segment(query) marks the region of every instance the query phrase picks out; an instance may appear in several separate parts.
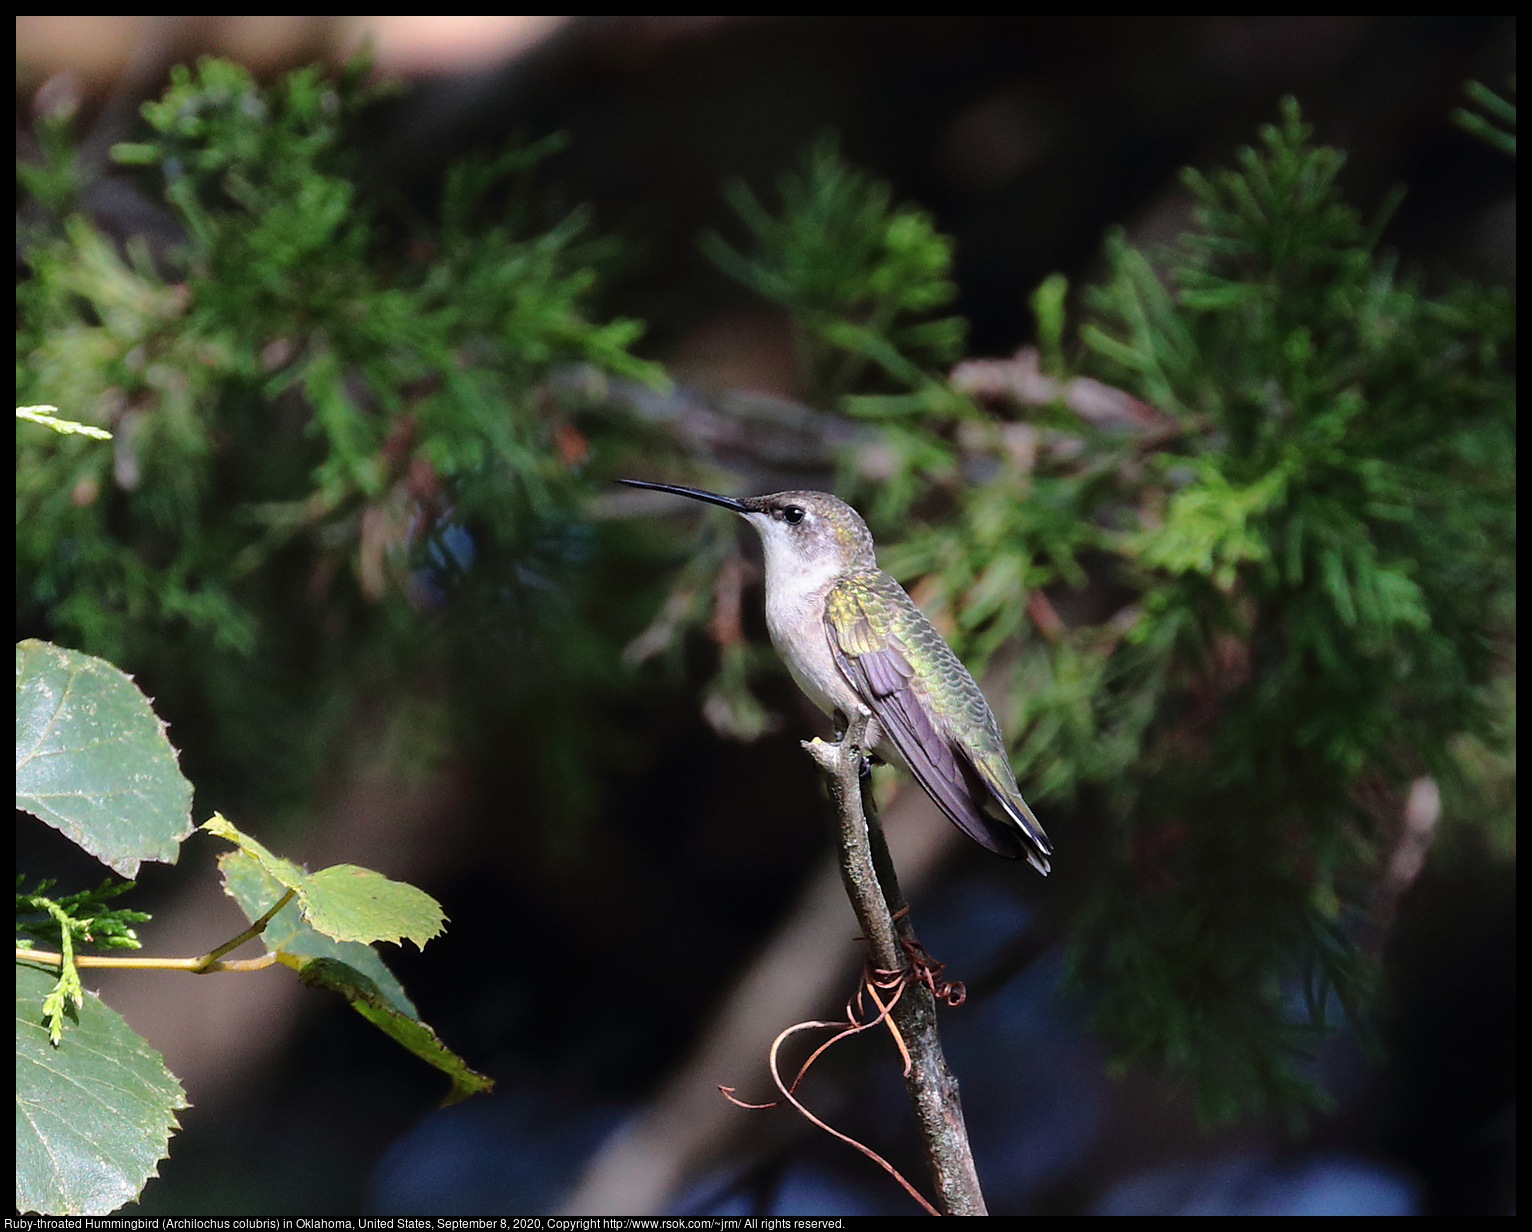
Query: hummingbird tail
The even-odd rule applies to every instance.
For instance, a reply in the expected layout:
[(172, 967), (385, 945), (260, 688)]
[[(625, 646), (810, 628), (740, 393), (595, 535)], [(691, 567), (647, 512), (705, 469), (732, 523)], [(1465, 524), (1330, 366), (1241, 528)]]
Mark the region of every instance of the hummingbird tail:
[[(1036, 833), (1041, 839), (1034, 837), (1033, 830), (1013, 815), (1007, 804), (964, 759), (956, 759), (963, 781), (961, 790), (934, 791), (928, 786), (928, 792), (945, 813), (965, 834), (990, 851), (1009, 859), (1024, 858), (1043, 875), (1049, 874), (1051, 846), (1038, 826)], [(1006, 816), (994, 816), (982, 804), (989, 801), (1003, 808)]]
[[(986, 828), (987, 837), (981, 837), (959, 820), (960, 825), (974, 838), (990, 849), (1012, 858), (1025, 857), (1030, 864), (1046, 877), (1050, 871), (1051, 844), (1030, 809), (1014, 788), (1007, 790), (1007, 784), (996, 782), (978, 765), (963, 763), (964, 774), (969, 790), (971, 808)], [(999, 819), (983, 809), (981, 802), (992, 802), (1005, 816)], [(998, 840), (1005, 848), (998, 847), (990, 839)]]

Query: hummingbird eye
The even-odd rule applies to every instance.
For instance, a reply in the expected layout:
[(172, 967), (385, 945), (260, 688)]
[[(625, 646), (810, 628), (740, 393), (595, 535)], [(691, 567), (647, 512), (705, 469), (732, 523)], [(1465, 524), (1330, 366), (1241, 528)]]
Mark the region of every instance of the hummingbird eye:
[(783, 508), (781, 515), (784, 520), (791, 525), (795, 525), (802, 521), (805, 515), (805, 511), (800, 507), (793, 505), (789, 505)]

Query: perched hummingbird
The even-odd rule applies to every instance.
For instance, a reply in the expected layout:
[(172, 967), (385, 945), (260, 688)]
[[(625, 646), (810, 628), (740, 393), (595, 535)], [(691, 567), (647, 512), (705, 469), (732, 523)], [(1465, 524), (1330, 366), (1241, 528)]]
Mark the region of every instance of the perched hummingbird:
[(907, 768), (947, 816), (970, 837), (988, 849), (1011, 858), (1022, 856), (1046, 876), (1052, 845), (1018, 789), (995, 718), (980, 688), (944, 639), (892, 576), (877, 568), (872, 537), (859, 513), (832, 494), (793, 490), (757, 497), (732, 498), (690, 487), (622, 479), (629, 486), (673, 493), (733, 510), (758, 530), (764, 544), (766, 617), (771, 640), (801, 690), (838, 724), (861, 712), (869, 716), (867, 743), (883, 760)]

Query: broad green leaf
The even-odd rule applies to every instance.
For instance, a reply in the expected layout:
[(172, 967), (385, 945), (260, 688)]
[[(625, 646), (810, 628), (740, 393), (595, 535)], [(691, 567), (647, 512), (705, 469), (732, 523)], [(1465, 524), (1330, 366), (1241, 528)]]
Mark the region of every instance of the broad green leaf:
[[(417, 1011), (399, 982), (387, 968), (378, 954), (368, 945), (352, 941), (340, 941), (319, 932), (303, 918), (299, 904), (296, 900), (286, 905), (267, 925), (261, 938), (270, 950), (300, 959), (317, 958), (336, 959), (372, 979), (395, 1010), (410, 1017), (417, 1017)], [(225, 889), (252, 922), (266, 913), (283, 894), (284, 888), (247, 851), (226, 852), (218, 858)]]
[[(306, 922), (295, 900), (275, 914), (261, 937), (285, 964), (297, 970), (306, 983), (330, 988), (344, 996), (358, 1012), (413, 1053), (448, 1075), (453, 1085), (445, 1104), (492, 1087), (492, 1080), (468, 1068), (462, 1059), (443, 1045), (430, 1027), (423, 1023), (401, 985), (370, 945), (333, 939)], [(281, 897), (284, 889), (249, 853), (237, 850), (218, 857), (226, 889), (253, 923)], [(343, 874), (350, 866), (337, 866)]]
[(192, 787), (179, 771), (177, 756), (148, 700), (128, 676), (106, 661), (34, 639), (17, 644), (17, 807), (40, 817), (125, 878), (135, 878), (141, 860), (176, 862), (180, 844), (192, 831), (190, 812)]
[(437, 901), (414, 886), (389, 879), (374, 871), (352, 865), (337, 865), (320, 870), (309, 878), (306, 892), (309, 921), (322, 932), (344, 941), (412, 940), (419, 947), (442, 931), (445, 917)]
[(493, 1080), (469, 1068), (462, 1059), (444, 1045), (432, 1029), (412, 1013), (405, 1015), (394, 1007), (389, 996), (371, 979), (345, 962), (329, 958), (313, 958), (302, 963), (298, 970), (305, 983), (332, 989), (345, 997), (360, 1014), (415, 1055), (447, 1074), (453, 1085), (442, 1105), (451, 1104), (470, 1095), (493, 1088)]
[(75, 1025), (57, 1046), (50, 1044), (40, 1005), (54, 985), (56, 972), (28, 963), (17, 963), (16, 1210), (56, 1215), (102, 1215), (136, 1199), (166, 1153), (170, 1135), (179, 1127), (174, 1112), (189, 1107), (182, 1087), (165, 1068), (161, 1056), (93, 993), (86, 993)]
[(260, 843), (241, 832), (220, 815), (215, 815), (201, 828), (235, 843), (262, 866), (278, 884), (295, 891), (303, 919), (319, 932), (343, 942), (403, 941), (409, 939), (419, 947), (441, 932), (446, 918), (438, 903), (419, 889), (353, 865), (336, 865), (311, 875), (298, 864), (274, 855)]

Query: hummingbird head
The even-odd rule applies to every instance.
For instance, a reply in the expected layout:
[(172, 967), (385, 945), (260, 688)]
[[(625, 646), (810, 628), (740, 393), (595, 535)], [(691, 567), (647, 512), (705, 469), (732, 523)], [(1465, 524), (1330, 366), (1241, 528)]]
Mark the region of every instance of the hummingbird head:
[(625, 485), (669, 492), (731, 509), (756, 528), (763, 542), (768, 588), (778, 579), (794, 589), (812, 589), (850, 571), (876, 568), (873, 539), (863, 519), (852, 507), (831, 494), (812, 491), (786, 491), (758, 497), (729, 497), (693, 488), (644, 481), (620, 480)]

